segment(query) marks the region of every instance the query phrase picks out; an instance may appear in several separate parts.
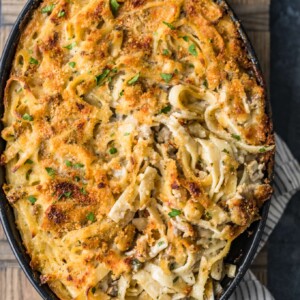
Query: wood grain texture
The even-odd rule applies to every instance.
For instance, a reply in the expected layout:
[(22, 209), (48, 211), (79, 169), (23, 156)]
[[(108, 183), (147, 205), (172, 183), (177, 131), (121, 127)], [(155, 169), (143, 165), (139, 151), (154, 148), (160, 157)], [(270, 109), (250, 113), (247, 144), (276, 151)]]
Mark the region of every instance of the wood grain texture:
[[(267, 83), (269, 82), (270, 54), (269, 12), (270, 0), (228, 0), (229, 4), (233, 7), (246, 29), (250, 39), (252, 42), (261, 64)], [(2, 227), (0, 226), (0, 300), (37, 300), (41, 298), (31, 285), (19, 267), (6, 240)], [(0, 0), (0, 25), (0, 55), (12, 26), (26, 1), (22, 0)], [(265, 246), (254, 262), (251, 269), (262, 283), (267, 284), (267, 246)]]

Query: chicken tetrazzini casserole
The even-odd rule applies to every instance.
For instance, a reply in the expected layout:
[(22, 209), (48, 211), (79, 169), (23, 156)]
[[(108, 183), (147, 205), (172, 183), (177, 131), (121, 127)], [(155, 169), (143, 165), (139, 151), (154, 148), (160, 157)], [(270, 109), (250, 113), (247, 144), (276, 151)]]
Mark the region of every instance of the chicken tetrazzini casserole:
[(265, 112), (265, 93), (257, 80), (236, 26), (222, 5), (210, 0), (45, 0), (34, 12), (20, 39), (4, 96), (5, 108), (2, 136), (7, 143), (1, 161), (6, 167), (6, 183), (3, 188), (15, 212), (16, 221), (26, 248), (31, 258), (31, 267), (40, 272), (41, 283), (47, 283), (60, 299), (155, 299), (164, 300), (195, 299), (210, 299), (222, 293), (221, 279), (235, 276), (235, 266), (224, 262), (232, 241), (258, 219), (261, 206), (270, 197), (272, 190), (268, 176), (274, 153), (274, 142), (271, 123)]

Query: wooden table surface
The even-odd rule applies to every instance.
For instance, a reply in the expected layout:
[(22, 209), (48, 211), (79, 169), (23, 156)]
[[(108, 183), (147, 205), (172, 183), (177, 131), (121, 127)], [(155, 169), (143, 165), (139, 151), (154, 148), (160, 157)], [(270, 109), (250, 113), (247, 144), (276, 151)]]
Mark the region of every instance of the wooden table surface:
[[(270, 0), (228, 0), (243, 23), (252, 42), (258, 56), (267, 81), (269, 83), (270, 51), (269, 13)], [(0, 224), (0, 300), (36, 300), (41, 298), (30, 284), (20, 268), (7, 242)], [(0, 55), (6, 40), (16, 18), (26, 1), (22, 0), (0, 0)], [(253, 264), (251, 269), (264, 284), (267, 284), (267, 245), (257, 257)]]

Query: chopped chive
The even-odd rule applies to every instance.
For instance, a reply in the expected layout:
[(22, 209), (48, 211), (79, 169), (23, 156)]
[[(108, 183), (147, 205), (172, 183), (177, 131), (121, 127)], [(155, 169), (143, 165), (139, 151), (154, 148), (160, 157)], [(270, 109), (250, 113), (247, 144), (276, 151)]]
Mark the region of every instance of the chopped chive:
[(125, 95), (124, 94), (124, 90), (123, 90), (118, 94), (121, 96)]
[(29, 121), (33, 121), (33, 117), (27, 113), (25, 113), (22, 117), (23, 120)]
[(173, 74), (163, 73), (160, 74), (160, 75), (163, 80), (167, 83), (169, 83), (171, 80), (173, 76)]
[(176, 209), (172, 209), (172, 211), (167, 214), (172, 218), (173, 218), (180, 215), (181, 213), (181, 211)]
[(55, 171), (55, 170), (49, 167), (46, 167), (45, 169), (50, 177), (54, 177), (56, 172)]
[(198, 55), (195, 44), (191, 44), (188, 49), (189, 53), (193, 55), (193, 56), (197, 56)]
[(55, 6), (54, 4), (50, 4), (50, 5), (43, 7), (41, 11), (43, 13), (51, 13), (53, 10)]
[(74, 68), (76, 65), (76, 63), (74, 62), (69, 62), (68, 65), (72, 68)]
[(67, 160), (66, 159), (65, 164), (67, 167), (72, 167), (73, 165), (71, 161)]
[(230, 134), (232, 135), (230, 136), (238, 141), (242, 140), (241, 139), (241, 137), (240, 136), (235, 134)]
[(65, 15), (65, 11), (61, 10), (58, 14), (58, 17), (64, 17)]
[(30, 57), (29, 63), (31, 64), (38, 65), (38, 60), (34, 59), (36, 58)]
[(110, 0), (110, 3), (111, 9), (114, 15), (116, 15), (120, 7), (120, 4), (116, 1), (118, 0)]
[(29, 202), (32, 204), (34, 204), (37, 200), (37, 198), (31, 195), (28, 197)]
[(162, 51), (163, 55), (169, 56), (168, 55), (170, 54), (168, 49), (163, 49), (163, 53)]
[(177, 28), (175, 28), (173, 24), (172, 26), (172, 24), (165, 21), (163, 21), (163, 25), (164, 24), (170, 28), (171, 30), (175, 30)]
[(69, 50), (71, 50), (76, 46), (76, 42), (74, 42), (70, 44), (63, 47)]
[(266, 148), (264, 147), (263, 147), (259, 149), (259, 152), (262, 153), (266, 152)]
[(20, 88), (15, 92), (19, 93), (24, 90), (23, 89), (22, 87)]
[(166, 114), (171, 111), (171, 107), (172, 109), (171, 105), (169, 105), (161, 109), (160, 113)]
[(85, 165), (81, 163), (77, 163), (73, 165), (73, 167), (79, 169), (79, 168), (83, 168), (84, 166)]
[(159, 243), (158, 241), (158, 246), (162, 246), (164, 243), (164, 241), (160, 241)]
[(95, 216), (93, 212), (92, 212), (88, 213), (88, 215), (86, 217), (86, 219), (92, 222), (95, 222), (96, 220)]
[(182, 37), (184, 41), (188, 42), (189, 40), (188, 36), (184, 36)]
[(129, 85), (133, 85), (138, 81), (140, 74), (139, 72), (138, 74), (137, 74), (133, 77), (126, 83)]
[(113, 147), (109, 149), (109, 153), (112, 155), (117, 153), (117, 149)]
[(25, 162), (25, 164), (33, 164), (33, 161), (31, 159), (27, 159)]
[(114, 68), (111, 70), (113, 73), (117, 73), (118, 71), (118, 69), (116, 68)]
[(99, 74), (100, 75), (95, 76), (96, 82), (97, 85), (101, 85), (105, 82), (104, 81), (110, 72), (110, 70), (108, 69), (104, 69), (103, 73)]

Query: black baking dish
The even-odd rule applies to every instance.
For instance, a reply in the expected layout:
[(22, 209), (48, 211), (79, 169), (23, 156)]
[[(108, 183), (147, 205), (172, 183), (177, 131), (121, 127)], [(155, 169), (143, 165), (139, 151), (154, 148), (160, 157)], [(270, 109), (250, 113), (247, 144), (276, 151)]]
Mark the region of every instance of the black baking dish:
[[(226, 259), (226, 261), (237, 265), (237, 273), (236, 277), (232, 279), (226, 278), (221, 282), (224, 291), (219, 299), (224, 300), (228, 299), (240, 282), (252, 261), (262, 236), (269, 210), (270, 200), (263, 205), (261, 212), (261, 219), (251, 225), (249, 229), (235, 240), (232, 245), (229, 254)], [(38, 272), (32, 270), (30, 266), (30, 258), (26, 251), (17, 228), (12, 207), (9, 204), (2, 189), (0, 190), (0, 218), (6, 235), (12, 249), (21, 267), (29, 280), (43, 299), (54, 299), (58, 300), (57, 296), (51, 291), (47, 284), (41, 284)], [(0, 100), (1, 117), (3, 113), (3, 98), (6, 82), (9, 77), (12, 62), (14, 58), (16, 48), (22, 31), (30, 18), (33, 11), (41, 2), (37, 0), (29, 0), (18, 17), (5, 46), (0, 64)], [(224, 0), (217, 1), (225, 8), (236, 25), (245, 48), (252, 63), (254, 73), (260, 85), (265, 89), (265, 83), (262, 76), (262, 72), (256, 56), (249, 40), (245, 32), (236, 16), (232, 10)], [(0, 167), (0, 181), (1, 187), (5, 180), (5, 172), (4, 167)], [(271, 118), (271, 112), (269, 100), (266, 104), (267, 115)], [(269, 167), (269, 177), (271, 180), (273, 173), (273, 168), (272, 163)], [(1, 154), (5, 147), (5, 143), (1, 138), (0, 145)]]

